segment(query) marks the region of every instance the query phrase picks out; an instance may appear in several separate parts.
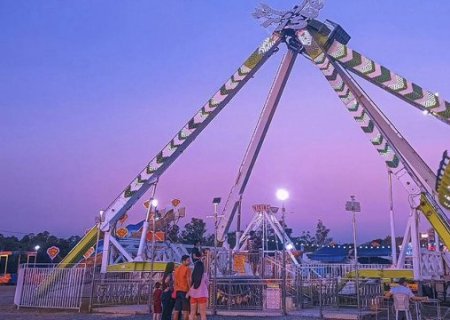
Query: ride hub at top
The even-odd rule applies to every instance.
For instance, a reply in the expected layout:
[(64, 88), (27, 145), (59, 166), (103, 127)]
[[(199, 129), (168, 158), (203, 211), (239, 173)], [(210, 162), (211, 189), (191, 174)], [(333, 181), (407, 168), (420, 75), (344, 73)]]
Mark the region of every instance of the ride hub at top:
[[(151, 188), (153, 197), (160, 177), (207, 126), (274, 53), (278, 52), (281, 43), (285, 43), (288, 49), (283, 58), (238, 171), (237, 177), (224, 205), (217, 225), (217, 241), (224, 242), (234, 216), (239, 211), (242, 198), (253, 168), (297, 56), (301, 55), (313, 63), (326, 79), (351, 116), (355, 120), (385, 163), (389, 170), (401, 183), (409, 194), (412, 210), (405, 233), (403, 249), (398, 260), (397, 267), (402, 268), (405, 262), (407, 243), (412, 242), (414, 254), (414, 278), (419, 279), (421, 274), (417, 224), (417, 213), (422, 212), (439, 235), (445, 245), (450, 248), (450, 226), (437, 190), (437, 176), (354, 79), (352, 73), (366, 80), (448, 125), (450, 121), (450, 104), (437, 94), (423, 88), (348, 47), (350, 36), (337, 24), (328, 20), (321, 22), (316, 19), (324, 1), (310, 0), (288, 11), (278, 11), (264, 5), (257, 9), (253, 16), (262, 21), (263, 27), (274, 27), (273, 33), (252, 53), (229, 79), (212, 96), (139, 173), (135, 178), (105, 210), (99, 228), (104, 234), (102, 270), (106, 271), (110, 263), (142, 261), (142, 255), (129, 254), (114, 237), (117, 223), (124, 217), (129, 209)], [(82, 248), (94, 242), (96, 233), (93, 229), (81, 242)], [(236, 248), (247, 239), (248, 229), (241, 235), (239, 229)], [(76, 250), (65, 263), (74, 263), (81, 253)], [(114, 252), (119, 252), (118, 257), (111, 258), (110, 246), (116, 247)]]

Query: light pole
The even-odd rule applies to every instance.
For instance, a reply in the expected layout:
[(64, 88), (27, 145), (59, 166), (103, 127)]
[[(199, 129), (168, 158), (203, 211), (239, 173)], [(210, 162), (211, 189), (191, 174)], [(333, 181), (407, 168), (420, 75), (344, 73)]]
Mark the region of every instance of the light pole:
[[(158, 204), (158, 200), (156, 199), (152, 199), (150, 202), (150, 217), (152, 221), (152, 246), (151, 250), (152, 254), (152, 274), (153, 272), (153, 267), (155, 255), (155, 251), (156, 225), (156, 213)], [(153, 212), (152, 212), (151, 208), (153, 207)]]
[[(287, 311), (286, 302), (287, 294), (286, 287), (287, 283), (286, 262), (286, 245), (285, 230), (283, 231), (283, 236), (282, 243), (283, 241), (282, 256), (282, 265), (283, 263), (282, 270), (282, 307), (283, 315), (287, 315)], [(286, 224), (285, 223), (285, 202), (289, 197), (289, 192), (284, 189), (278, 189), (276, 192), (276, 198), (282, 202), (282, 225), (283, 229), (285, 229)]]
[(391, 249), (392, 261), (392, 265), (394, 268), (397, 264), (397, 253), (395, 232), (394, 215), (393, 199), (392, 184), (392, 172), (388, 167), (389, 194), (390, 206), (390, 220), (391, 242)]
[(35, 253), (34, 265), (36, 265), (37, 261), (38, 251), (40, 249), (40, 245), (37, 245), (34, 247)]
[[(149, 298), (150, 302), (149, 305), (150, 313), (153, 314), (152, 311), (153, 313), (151, 306), (153, 303), (153, 296), (151, 293), (153, 292), (154, 284), (154, 271), (155, 253), (155, 249), (156, 227), (156, 212), (158, 204), (158, 200), (153, 198), (149, 202), (148, 216), (146, 220), (152, 219), (152, 236), (151, 259), (151, 266), (150, 275), (151, 277), (150, 282), (151, 280), (149, 291)], [(147, 238), (147, 233), (143, 237)], [(152, 210), (152, 206), (153, 208), (153, 213)]]
[(236, 238), (235, 245), (234, 251), (239, 251), (240, 247), (241, 228), (241, 218), (242, 200), (242, 194), (239, 199), (237, 215), (237, 222), (235, 238)]
[(218, 206), (221, 202), (221, 198), (216, 196), (213, 200), (214, 210), (214, 224), (215, 228), (214, 247), (214, 276), (213, 287), (214, 297), (213, 310), (213, 314), (216, 315), (217, 313), (217, 249), (218, 243), (217, 239), (218, 219)]
[(92, 303), (94, 291), (95, 281), (95, 276), (97, 264), (97, 258), (99, 242), (100, 234), (100, 230), (101, 224), (103, 221), (103, 216), (104, 212), (105, 211), (101, 210), (99, 211), (99, 215), (100, 216), (96, 217), (97, 230), (96, 241), (95, 250), (93, 255), (94, 255), (93, 269), (92, 273), (91, 292), (89, 302), (89, 310), (91, 313), (92, 309)]
[(361, 211), (360, 207), (360, 203), (355, 200), (355, 196), (353, 194), (351, 197), (351, 201), (347, 201), (346, 204), (346, 211), (351, 212), (352, 212), (353, 216), (352, 215), (353, 233), (354, 253), (355, 273), (356, 289), (356, 293), (358, 313), (358, 320), (359, 318), (360, 303), (359, 282), (359, 278), (357, 248), (357, 240), (356, 235), (357, 231), (356, 218), (356, 212), (360, 212)]

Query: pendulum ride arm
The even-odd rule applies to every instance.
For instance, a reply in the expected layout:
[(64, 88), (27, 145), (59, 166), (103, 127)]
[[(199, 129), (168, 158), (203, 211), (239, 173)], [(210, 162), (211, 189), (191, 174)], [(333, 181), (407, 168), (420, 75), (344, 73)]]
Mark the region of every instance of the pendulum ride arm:
[(426, 164), (377, 107), (367, 96), (351, 77), (334, 61), (328, 57), (315, 39), (316, 35), (313, 30), (304, 29), (296, 32), (305, 49), (307, 54), (322, 72), (349, 111), (365, 133), (369, 136), (371, 142), (376, 148), (379, 154), (384, 157), (387, 165), (405, 187), (411, 195), (421, 195), (422, 208), (425, 204), (424, 199), (431, 209), (425, 215), (436, 230), (446, 245), (450, 245), (450, 226), (446, 218), (445, 214), (434, 199), (433, 192), (436, 181), (436, 177)]
[(195, 139), (200, 133), (225, 106), (264, 63), (277, 49), (281, 39), (279, 33), (275, 33), (266, 39), (259, 48), (254, 51), (244, 63), (231, 77), (176, 135), (148, 164), (138, 175), (121, 193), (109, 206), (104, 212), (105, 220), (100, 227), (104, 231), (109, 230), (111, 226), (131, 208), (138, 200), (162, 174)]
[(443, 158), (440, 164), (438, 171), (438, 178), (436, 184), (436, 190), (438, 193), (438, 197), (439, 201), (446, 209), (450, 210), (450, 157), (446, 150), (443, 155)]
[(223, 209), (222, 216), (223, 216), (218, 225), (217, 236), (217, 240), (222, 243), (225, 241), (225, 238), (235, 214), (239, 206), (239, 202), (244, 191), (261, 148), (282, 94), (290, 73), (294, 64), (297, 53), (290, 49), (284, 57), (279, 68), (271, 89), (268, 96), (261, 114), (259, 120), (241, 164), (235, 184), (232, 188), (227, 200)]
[(385, 67), (362, 55), (336, 40), (335, 39), (327, 51), (329, 56), (340, 63), (343, 67), (352, 72), (376, 85), (421, 110), (429, 113), (446, 124), (450, 124), (450, 102), (444, 100), (439, 95), (426, 90), (414, 83), (409, 81), (403, 77), (398, 75)]

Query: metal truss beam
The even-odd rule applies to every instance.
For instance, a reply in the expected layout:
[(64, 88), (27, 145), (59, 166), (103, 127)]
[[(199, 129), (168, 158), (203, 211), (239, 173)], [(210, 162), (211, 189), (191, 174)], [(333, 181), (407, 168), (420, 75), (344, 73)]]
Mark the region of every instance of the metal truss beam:
[(282, 39), (278, 33), (275, 33), (269, 37), (254, 51), (244, 63), (231, 77), (195, 115), (188, 122), (175, 136), (148, 164), (138, 175), (109, 206), (105, 211), (105, 219), (101, 227), (103, 231), (109, 230), (111, 225), (113, 224), (125, 214), (163, 173), (178, 157), (195, 139), (239, 91), (244, 85), (249, 80), (253, 77), (256, 72), (264, 63), (278, 48), (278, 46)]
[(397, 74), (383, 66), (355, 51), (335, 39), (326, 53), (331, 57), (342, 64), (348, 70), (369, 81), (377, 86), (394, 95), (417, 108), (430, 114), (450, 126), (450, 102), (446, 101), (436, 93), (424, 89), (418, 85)]
[(222, 218), (218, 224), (217, 239), (220, 242), (224, 242), (228, 231), (235, 214), (239, 206), (239, 202), (244, 192), (263, 143), (274, 115), (286, 84), (295, 61), (297, 53), (289, 49), (281, 63), (262, 111), (258, 122), (241, 164), (235, 184), (232, 188), (222, 211)]

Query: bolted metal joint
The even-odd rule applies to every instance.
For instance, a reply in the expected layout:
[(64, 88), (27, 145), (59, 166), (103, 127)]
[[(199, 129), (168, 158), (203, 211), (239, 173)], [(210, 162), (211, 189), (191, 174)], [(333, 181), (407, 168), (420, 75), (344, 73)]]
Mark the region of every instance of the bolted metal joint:
[(260, 8), (257, 8), (253, 14), (254, 18), (263, 20), (262, 27), (268, 27), (272, 25), (277, 25), (275, 29), (276, 32), (280, 32), (286, 30), (297, 30), (305, 28), (307, 25), (309, 20), (316, 18), (324, 5), (324, 0), (304, 0), (302, 4), (294, 7), (292, 10), (284, 11), (280, 11), (273, 9), (267, 5), (262, 4)]

